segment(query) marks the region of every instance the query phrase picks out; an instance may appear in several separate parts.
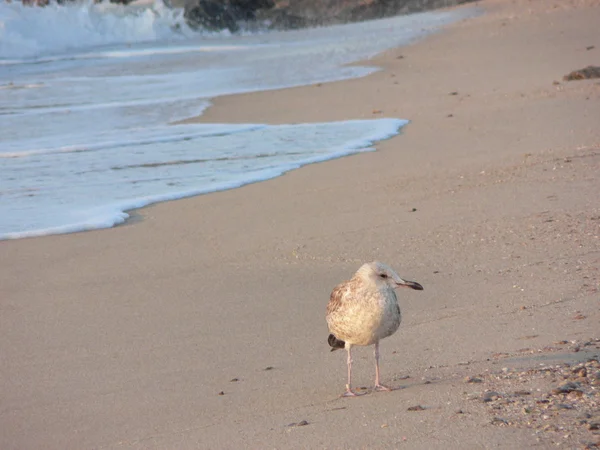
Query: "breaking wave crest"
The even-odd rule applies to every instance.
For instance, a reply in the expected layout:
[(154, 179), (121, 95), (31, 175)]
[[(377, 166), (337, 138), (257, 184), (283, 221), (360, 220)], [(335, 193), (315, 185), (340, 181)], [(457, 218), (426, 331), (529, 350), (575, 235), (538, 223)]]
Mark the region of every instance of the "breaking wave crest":
[(183, 8), (169, 8), (162, 0), (139, 0), (128, 5), (114, 4), (106, 2), (95, 3), (91, 0), (62, 3), (52, 2), (45, 7), (28, 6), (19, 1), (9, 2), (0, 2), (0, 60), (4, 63), (67, 53), (105, 46), (175, 40), (181, 40), (196, 34), (186, 25), (183, 15)]

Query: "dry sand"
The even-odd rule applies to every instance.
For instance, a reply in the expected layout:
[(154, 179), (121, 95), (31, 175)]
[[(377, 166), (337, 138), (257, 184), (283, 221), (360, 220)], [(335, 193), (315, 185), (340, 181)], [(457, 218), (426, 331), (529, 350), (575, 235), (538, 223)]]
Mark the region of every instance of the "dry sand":
[[(137, 212), (143, 220), (109, 230), (0, 243), (0, 449), (378, 448), (584, 448), (598, 441), (598, 371), (593, 362), (573, 368), (556, 364), (580, 364), (599, 354), (600, 180), (600, 85), (598, 80), (562, 82), (562, 75), (600, 61), (600, 9), (597, 1), (489, 1), (480, 4), (488, 14), (459, 23), (412, 46), (391, 51), (369, 62), (386, 69), (364, 79), (219, 99), (201, 120), (279, 123), (390, 116), (411, 119), (401, 135), (378, 145), (378, 151), (306, 167), (273, 180), (230, 191), (157, 205)], [(324, 313), (331, 288), (373, 258), (389, 263), (402, 275), (424, 284), (424, 292), (400, 291), (404, 321), (398, 333), (382, 342), (382, 381), (402, 389), (342, 400), (346, 371), (344, 352), (329, 353)], [(371, 386), (374, 375), (372, 349), (356, 349), (354, 369), (356, 386)], [(551, 393), (566, 376), (578, 385), (571, 393)]]

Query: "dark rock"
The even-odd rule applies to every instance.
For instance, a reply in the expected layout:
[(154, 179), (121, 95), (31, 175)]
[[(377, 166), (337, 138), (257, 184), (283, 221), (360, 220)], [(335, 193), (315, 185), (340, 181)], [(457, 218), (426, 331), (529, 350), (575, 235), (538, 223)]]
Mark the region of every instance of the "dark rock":
[(490, 391), (485, 393), (484, 394), (482, 397), (482, 401), (486, 403), (489, 402), (497, 400), (502, 397), (500, 393), (494, 391)]
[(205, 0), (191, 0), (185, 4), (184, 15), (189, 26), (194, 29), (203, 28), (210, 30), (228, 29), (233, 32), (239, 30), (234, 13), (228, 5), (219, 1)]
[(508, 425), (509, 423), (507, 420), (499, 417), (495, 417), (491, 420), (491, 424), (494, 425)]
[(189, 26), (194, 29), (203, 28), (210, 30), (218, 30), (227, 29), (233, 33), (239, 30), (238, 22), (243, 21), (250, 21), (255, 19), (257, 10), (265, 8), (271, 8), (276, 4), (271, 0), (187, 0), (184, 9), (184, 15)]
[(575, 391), (579, 390), (579, 384), (574, 382), (568, 381), (563, 381), (565, 382), (560, 383), (558, 387), (552, 390), (553, 395), (554, 394), (566, 394)]
[(275, 0), (275, 7), (259, 9), (256, 15), (258, 20), (268, 22), (271, 28), (280, 29), (293, 29), (305, 27), (316, 26), (362, 21), (402, 14), (406, 14), (466, 3), (474, 0)]
[(557, 405), (556, 403), (556, 408), (559, 409), (564, 409), (569, 410), (573, 409), (573, 406), (569, 404), (562, 403), (558, 403)]
[(420, 405), (416, 405), (407, 408), (408, 411), (422, 411), (426, 409), (422, 406)]
[(600, 66), (589, 66), (583, 69), (574, 71), (564, 76), (563, 79), (567, 81), (579, 80), (596, 78), (600, 78)]
[(110, 0), (111, 3), (121, 4), (126, 5), (130, 3), (135, 0)]
[(468, 376), (465, 378), (465, 382), (470, 383), (482, 383), (483, 381), (482, 379), (477, 377)]
[(309, 422), (305, 420), (303, 420), (297, 423), (296, 422), (288, 424), (287, 427), (300, 427), (309, 425)]
[(522, 396), (531, 395), (531, 391), (525, 390), (518, 390), (514, 392), (515, 395)]
[[(265, 23), (269, 28), (280, 29), (293, 29), (368, 20), (402, 14), (418, 12), (470, 2), (475, 0), (185, 0), (185, 19), (193, 29), (203, 28), (211, 30), (227, 29), (233, 32), (238, 31), (240, 21)], [(127, 2), (132, 0), (110, 0), (112, 1)]]

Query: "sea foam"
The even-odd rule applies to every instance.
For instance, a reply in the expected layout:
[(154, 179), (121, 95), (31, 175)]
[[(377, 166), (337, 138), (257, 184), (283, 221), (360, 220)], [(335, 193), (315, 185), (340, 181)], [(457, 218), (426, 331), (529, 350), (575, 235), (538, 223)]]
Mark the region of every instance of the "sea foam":
[[(285, 125), (211, 125), (206, 134), (198, 133), (198, 126), (180, 125), (171, 128), (189, 129), (180, 134), (189, 136), (193, 128), (194, 137), (181, 142), (176, 151), (162, 139), (150, 145), (139, 146), (132, 143), (132, 148), (104, 148), (102, 152), (82, 149), (77, 152), (52, 152), (41, 155), (22, 155), (0, 158), (0, 172), (15, 174), (1, 182), (0, 207), (3, 218), (0, 222), (0, 239), (10, 239), (89, 230), (110, 227), (123, 222), (129, 217), (126, 211), (154, 203), (233, 188), (272, 178), (302, 166), (355, 153), (373, 150), (372, 143), (394, 136), (406, 122), (396, 118), (311, 124)], [(34, 177), (20, 178), (15, 175), (23, 172), (36, 173)], [(201, 141), (210, 138), (210, 149)], [(214, 129), (220, 127), (217, 139)]]
[(152, 42), (162, 40), (171, 40), (180, 41), (194, 34), (185, 23), (182, 9), (170, 9), (160, 0), (149, 2), (136, 2), (126, 6), (107, 2), (98, 3), (90, 1), (66, 2), (61, 5), (54, 2), (43, 8), (27, 6), (18, 1), (8, 2), (0, 2), (0, 60), (14, 60), (60, 54), (79, 49), (119, 44)]

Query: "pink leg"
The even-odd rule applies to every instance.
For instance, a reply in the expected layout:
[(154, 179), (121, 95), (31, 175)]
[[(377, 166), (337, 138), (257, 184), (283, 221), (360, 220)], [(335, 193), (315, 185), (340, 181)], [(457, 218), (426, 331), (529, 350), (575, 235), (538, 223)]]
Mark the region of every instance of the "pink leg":
[(351, 345), (347, 343), (346, 342), (346, 347), (348, 355), (347, 361), (348, 371), (348, 380), (345, 393), (342, 395), (345, 397), (353, 397), (358, 395), (351, 390), (351, 380), (352, 364), (351, 349)]
[(392, 389), (380, 383), (379, 357), (379, 342), (375, 342), (375, 348), (374, 352), (376, 363), (376, 368), (375, 387), (374, 385), (375, 390), (391, 391)]

